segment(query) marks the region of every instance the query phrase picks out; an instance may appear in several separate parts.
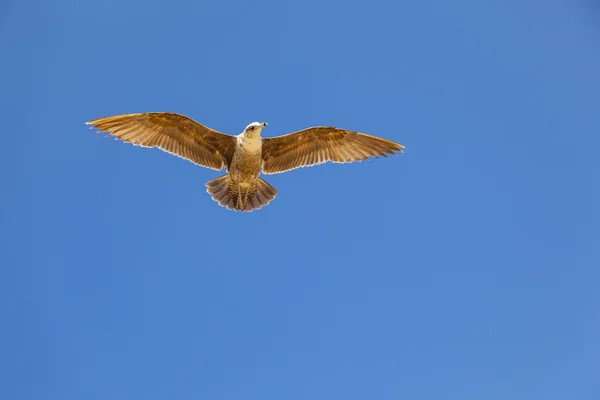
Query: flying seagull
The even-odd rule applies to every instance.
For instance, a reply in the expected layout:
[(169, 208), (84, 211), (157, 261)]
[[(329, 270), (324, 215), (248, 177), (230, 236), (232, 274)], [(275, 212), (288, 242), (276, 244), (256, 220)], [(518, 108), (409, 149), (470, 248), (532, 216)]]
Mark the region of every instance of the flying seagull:
[(235, 136), (224, 134), (202, 125), (184, 115), (165, 112), (152, 112), (121, 115), (92, 120), (85, 123), (102, 132), (108, 132), (108, 136), (136, 145), (150, 148), (155, 147), (204, 167), (220, 171), (224, 166), (227, 173), (207, 183), (207, 191), (218, 204), (232, 210), (251, 211), (267, 205), (277, 194), (276, 189), (259, 177), (260, 173), (267, 174), (276, 174), (302, 167), (312, 166), (330, 161), (337, 163), (355, 162), (402, 152), (403, 145), (378, 137), (343, 129), (325, 126), (313, 127), (278, 137), (261, 138), (261, 131), (268, 123), (254, 122), (248, 125), (241, 134)]

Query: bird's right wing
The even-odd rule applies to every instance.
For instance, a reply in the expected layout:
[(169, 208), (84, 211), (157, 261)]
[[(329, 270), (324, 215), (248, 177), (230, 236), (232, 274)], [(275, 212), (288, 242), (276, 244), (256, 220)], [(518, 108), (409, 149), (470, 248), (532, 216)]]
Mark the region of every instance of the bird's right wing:
[(108, 136), (113, 136), (117, 139), (143, 147), (155, 147), (172, 154), (186, 159), (198, 165), (217, 170), (229, 167), (235, 149), (236, 137), (221, 133), (202, 125), (183, 115), (163, 112), (153, 112), (121, 115), (97, 119), (85, 123), (102, 132), (109, 132)]
[(365, 160), (371, 157), (387, 156), (396, 152), (402, 152), (403, 145), (381, 138), (361, 133), (333, 127), (312, 127), (293, 133), (277, 137), (263, 139), (262, 155), (263, 159), (263, 173), (268, 174), (275, 174), (303, 167), (315, 165), (331, 161), (335, 163), (346, 163)]

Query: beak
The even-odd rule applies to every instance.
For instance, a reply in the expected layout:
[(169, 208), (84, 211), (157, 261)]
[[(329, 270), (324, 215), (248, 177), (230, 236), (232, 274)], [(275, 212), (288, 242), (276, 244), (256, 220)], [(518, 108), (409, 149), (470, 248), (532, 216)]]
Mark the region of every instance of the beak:
[(264, 122), (262, 123), (263, 127), (269, 126), (268, 125), (268, 123), (266, 122)]

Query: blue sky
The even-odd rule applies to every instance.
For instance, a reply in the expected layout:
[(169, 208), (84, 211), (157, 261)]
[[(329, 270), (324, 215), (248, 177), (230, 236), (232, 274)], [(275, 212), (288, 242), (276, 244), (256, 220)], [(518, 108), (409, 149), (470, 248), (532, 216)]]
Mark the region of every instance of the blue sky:
[[(9, 2), (0, 4), (0, 106), (2, 117), (0, 268), (0, 398), (5, 399), (390, 399), (598, 399), (600, 395), (599, 187), (600, 8), (590, 2), (556, 1), (313, 1), (295, 2), (185, 1)], [(407, 145), (403, 156), (353, 165), (326, 165), (265, 177), (280, 193), (268, 207), (246, 215), (219, 208), (205, 192), (204, 183), (220, 175), (159, 151), (133, 147), (92, 133), (83, 123), (92, 118), (143, 111), (175, 111), (221, 131), (237, 135), (249, 121), (268, 121), (264, 136), (275, 136), (315, 125), (333, 125), (381, 136)]]

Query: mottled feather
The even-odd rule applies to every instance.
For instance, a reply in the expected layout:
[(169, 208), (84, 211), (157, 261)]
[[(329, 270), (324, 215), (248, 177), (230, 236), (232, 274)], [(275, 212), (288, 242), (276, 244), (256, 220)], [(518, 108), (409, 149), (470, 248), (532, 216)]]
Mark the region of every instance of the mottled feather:
[(156, 147), (162, 150), (190, 161), (198, 165), (217, 170), (230, 167), (236, 144), (236, 138), (216, 131), (200, 124), (186, 116), (174, 113), (158, 112), (120, 115), (93, 120), (85, 123), (102, 132), (106, 132), (118, 139), (138, 146), (149, 147)]
[(312, 166), (330, 161), (336, 163), (346, 163), (365, 160), (371, 157), (387, 156), (387, 154), (394, 154), (403, 150), (403, 145), (381, 138), (361, 133), (333, 127), (312, 127), (294, 133), (272, 138), (264, 138), (262, 143), (263, 173), (268, 174), (280, 173), (302, 167)]

